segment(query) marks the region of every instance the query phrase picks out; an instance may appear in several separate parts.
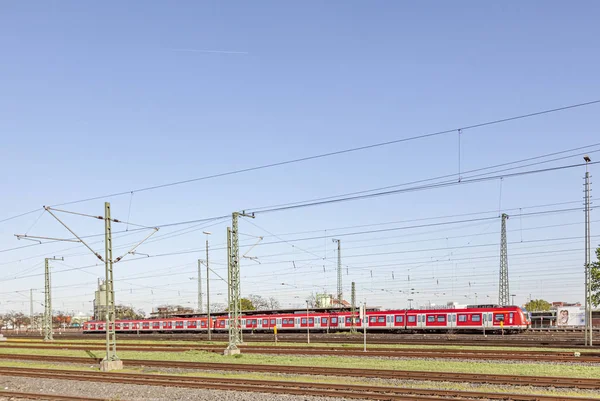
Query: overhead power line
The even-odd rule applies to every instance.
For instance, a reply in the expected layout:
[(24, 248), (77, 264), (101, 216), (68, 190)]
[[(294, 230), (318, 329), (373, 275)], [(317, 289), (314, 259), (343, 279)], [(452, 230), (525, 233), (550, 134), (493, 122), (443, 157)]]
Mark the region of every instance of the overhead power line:
[[(148, 191), (190, 183), (249, 172), (292, 164), (366, 150), (406, 142), (449, 134), (457, 132), (463, 132), (466, 130), (484, 127), (537, 116), (583, 107), (600, 103), (600, 99), (591, 101), (550, 109), (499, 119), (484, 122), (445, 130), (382, 142), (330, 152), (272, 163), (241, 169), (199, 177), (125, 191), (66, 202), (58, 204), (52, 205), (53, 207), (62, 206), (119, 196)], [(21, 217), (42, 210), (39, 208), (14, 216), (0, 220), (0, 223)]]
[[(291, 205), (258, 210), (246, 210), (246, 212), (255, 213), (263, 213), (281, 211), (308, 207), (350, 201), (371, 198), (409, 192), (413, 192), (459, 185), (476, 183), (488, 181), (515, 177), (547, 172), (556, 171), (585, 166), (587, 163), (577, 163), (579, 164), (566, 165), (534, 170), (529, 170), (520, 172), (468, 179), (463, 179), (460, 181), (448, 181), (400, 189), (376, 192), (363, 195), (349, 196), (333, 199), (318, 201), (308, 201), (304, 203), (298, 203)], [(591, 165), (600, 163), (600, 162), (591, 162), (586, 165)]]

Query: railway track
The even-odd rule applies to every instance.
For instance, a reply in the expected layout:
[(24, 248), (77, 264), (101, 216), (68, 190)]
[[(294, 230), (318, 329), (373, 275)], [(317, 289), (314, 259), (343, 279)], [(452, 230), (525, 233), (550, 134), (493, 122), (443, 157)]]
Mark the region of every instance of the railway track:
[[(256, 365), (251, 364), (184, 362), (123, 359), (124, 365), (132, 367), (173, 368), (179, 369), (238, 372), (269, 373), (304, 375), (316, 375), (348, 377), (371, 378), (424, 381), (441, 381), (465, 383), (479, 383), (516, 386), (520, 385), (538, 387), (552, 387), (600, 390), (600, 379), (551, 377), (547, 376), (521, 376), (441, 372), (419, 371), (410, 371), (382, 369), (334, 368), (306, 366)], [(100, 358), (76, 357), (62, 357), (31, 355), (0, 355), (0, 360), (23, 360), (32, 361), (87, 364), (100, 362)]]
[[(397, 344), (414, 345), (446, 345), (504, 347), (560, 348), (584, 347), (583, 337), (578, 332), (575, 336), (567, 335), (554, 336), (553, 333), (518, 337), (516, 335), (503, 337), (494, 335), (486, 337), (479, 335), (462, 335), (458, 337), (450, 335), (437, 335), (430, 337), (419, 335), (404, 334), (400, 335), (379, 335), (367, 337), (367, 343), (371, 345)], [(119, 333), (118, 337), (122, 339), (140, 339), (174, 341), (191, 341), (198, 342), (207, 341), (207, 334), (125, 334)], [(311, 343), (317, 343), (362, 344), (363, 340), (362, 336), (311, 334)], [(244, 342), (274, 342), (273, 334), (244, 334)], [(279, 334), (279, 343), (306, 343), (306, 335), (287, 334)], [(105, 337), (101, 334), (81, 335), (63, 335), (55, 334), (55, 339), (67, 340), (94, 339), (101, 339)], [(24, 339), (39, 338), (39, 333), (28, 335), (7, 335), (9, 339)], [(227, 341), (227, 334), (214, 334), (211, 341)], [(600, 344), (593, 347), (600, 350)]]
[[(465, 359), (511, 361), (531, 361), (583, 363), (600, 363), (600, 353), (581, 352), (575, 357), (573, 353), (563, 352), (522, 351), (516, 350), (498, 351), (492, 352), (488, 350), (461, 350), (444, 348), (432, 349), (423, 348), (419, 349), (370, 348), (366, 353), (362, 350), (342, 347), (304, 347), (282, 346), (271, 347), (263, 346), (240, 346), (244, 353), (251, 354), (292, 355), (337, 356), (383, 357), (398, 358), (425, 358), (448, 359)], [(142, 345), (121, 345), (118, 349), (128, 351), (157, 352), (175, 352), (198, 351), (222, 353), (225, 346), (219, 345), (191, 346), (172, 345), (168, 346)], [(102, 344), (80, 344), (76, 345), (64, 344), (49, 345), (27, 344), (14, 345), (0, 344), (0, 348), (72, 350), (79, 350), (88, 351), (106, 349)]]
[(169, 387), (177, 387), (278, 394), (307, 395), (313, 396), (376, 400), (402, 400), (425, 401), (450, 399), (456, 401), (465, 401), (477, 399), (494, 400), (536, 401), (583, 400), (588, 398), (574, 397), (496, 393), (473, 391), (463, 391), (419, 389), (385, 386), (300, 382), (272, 380), (206, 378), (183, 376), (147, 374), (119, 373), (107, 373), (83, 371), (73, 371), (19, 368), (0, 368), (0, 375), (65, 380), (73, 380), (74, 376), (79, 381), (85, 381)]
[(42, 393), (34, 393), (20, 392), (0, 390), (0, 397), (3, 397), (11, 399), (41, 400), (52, 401), (80, 401), (85, 399), (87, 401), (110, 401), (106, 398), (99, 398), (87, 397), (83, 398), (80, 396), (73, 396), (52, 394)]

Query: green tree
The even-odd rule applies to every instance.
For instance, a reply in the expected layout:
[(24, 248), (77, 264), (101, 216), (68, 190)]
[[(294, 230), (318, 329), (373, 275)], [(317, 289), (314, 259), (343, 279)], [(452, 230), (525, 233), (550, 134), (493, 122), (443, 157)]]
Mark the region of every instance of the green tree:
[(532, 300), (525, 304), (525, 309), (528, 311), (549, 311), (552, 305), (547, 301), (540, 299), (536, 300)]
[(116, 305), (116, 315), (117, 319), (130, 320), (137, 320), (145, 318), (145, 314), (143, 310), (139, 309), (135, 310), (133, 307), (124, 305)]
[(256, 310), (256, 308), (250, 299), (246, 298), (241, 298), (240, 303), (241, 301), (241, 305), (240, 306), (242, 311), (245, 311)]
[(591, 264), (591, 285), (592, 299), (592, 303), (594, 307), (598, 307), (600, 304), (600, 246), (596, 250), (596, 261)]

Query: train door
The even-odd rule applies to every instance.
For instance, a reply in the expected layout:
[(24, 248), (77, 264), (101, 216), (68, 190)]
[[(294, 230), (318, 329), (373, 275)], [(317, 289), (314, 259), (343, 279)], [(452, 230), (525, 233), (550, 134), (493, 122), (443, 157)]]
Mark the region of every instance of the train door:
[(493, 328), (492, 313), (483, 313), (483, 324), (484, 328), (488, 329), (489, 328)]
[(456, 313), (451, 313), (447, 315), (447, 327), (453, 328), (456, 327)]
[(426, 324), (426, 318), (425, 314), (418, 314), (417, 317), (417, 327), (420, 328), (425, 328)]

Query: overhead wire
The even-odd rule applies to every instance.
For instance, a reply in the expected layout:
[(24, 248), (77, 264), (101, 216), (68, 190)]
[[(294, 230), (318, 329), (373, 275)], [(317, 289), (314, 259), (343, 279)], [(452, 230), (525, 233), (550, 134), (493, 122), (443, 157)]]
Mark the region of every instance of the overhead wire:
[[(415, 140), (438, 136), (453, 133), (458, 131), (462, 132), (466, 130), (484, 127), (527, 118), (583, 107), (600, 103), (600, 99), (591, 101), (579, 103), (505, 118), (492, 120), (480, 123), (435, 132), (387, 141), (330, 152), (272, 163), (220, 173), (184, 180), (119, 192), (61, 203), (52, 206), (62, 206), (119, 196), (123, 195), (148, 191), (205, 180), (259, 170), (313, 160), (344, 154), (391, 145)], [(37, 208), (31, 211), (0, 220), (0, 223), (7, 221), (29, 214), (36, 212), (40, 209)]]

